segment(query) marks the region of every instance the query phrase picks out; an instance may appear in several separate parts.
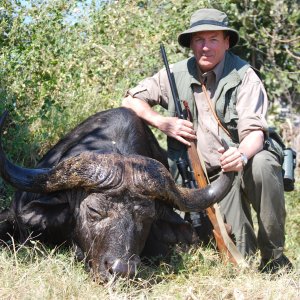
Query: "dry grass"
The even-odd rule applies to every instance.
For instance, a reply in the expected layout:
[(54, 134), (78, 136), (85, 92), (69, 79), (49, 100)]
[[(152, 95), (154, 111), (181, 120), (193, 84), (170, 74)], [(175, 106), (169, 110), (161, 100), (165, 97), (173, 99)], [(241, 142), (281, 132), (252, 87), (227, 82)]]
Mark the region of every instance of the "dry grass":
[(279, 276), (262, 275), (257, 272), (255, 267), (248, 270), (237, 270), (230, 266), (223, 265), (216, 254), (212, 249), (191, 249), (189, 253), (180, 253), (175, 255), (169, 264), (162, 264), (158, 267), (145, 267), (134, 280), (119, 279), (114, 283), (109, 283), (105, 285), (100, 285), (93, 282), (80, 263), (75, 262), (71, 253), (60, 250), (52, 250), (44, 249), (39, 243), (30, 248), (22, 247), (18, 250), (3, 249), (0, 254), (0, 279), (1, 283), (0, 292), (0, 299), (117, 299), (245, 299), (298, 299), (300, 294), (299, 275), (296, 271), (292, 273)]

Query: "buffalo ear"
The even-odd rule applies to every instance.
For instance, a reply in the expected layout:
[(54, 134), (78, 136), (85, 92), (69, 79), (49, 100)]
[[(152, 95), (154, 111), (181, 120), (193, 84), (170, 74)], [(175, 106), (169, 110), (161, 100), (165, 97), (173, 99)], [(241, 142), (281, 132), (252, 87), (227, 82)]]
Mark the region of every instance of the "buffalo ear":
[(178, 244), (185, 245), (191, 245), (199, 242), (198, 237), (194, 229), (190, 223), (186, 221), (177, 213), (170, 207), (166, 206), (163, 206), (159, 213), (158, 219), (152, 225), (149, 235), (142, 253), (142, 255), (149, 257), (164, 257), (169, 256), (171, 252), (173, 247)]
[[(171, 236), (174, 236), (173, 241), (169, 240), (171, 241), (168, 242), (176, 244), (180, 243), (185, 244), (193, 244), (197, 242), (198, 242), (197, 234), (191, 224), (183, 219), (179, 214), (170, 207), (167, 207), (167, 209), (164, 209), (163, 214), (161, 214), (159, 220), (157, 221), (163, 224), (161, 224), (164, 228), (165, 226), (166, 231), (172, 232)], [(160, 231), (164, 235), (164, 229)], [(164, 240), (167, 240), (164, 236), (163, 241)]]
[(18, 216), (19, 222), (23, 226), (22, 230), (26, 229), (30, 231), (28, 232), (33, 232), (33, 236), (38, 236), (38, 239), (45, 241), (50, 241), (55, 244), (64, 242), (69, 239), (72, 227), (74, 226), (73, 221), (72, 212), (67, 202), (62, 202), (59, 198), (52, 194), (48, 195), (42, 196), (39, 199), (32, 201), (24, 206), (20, 212)]

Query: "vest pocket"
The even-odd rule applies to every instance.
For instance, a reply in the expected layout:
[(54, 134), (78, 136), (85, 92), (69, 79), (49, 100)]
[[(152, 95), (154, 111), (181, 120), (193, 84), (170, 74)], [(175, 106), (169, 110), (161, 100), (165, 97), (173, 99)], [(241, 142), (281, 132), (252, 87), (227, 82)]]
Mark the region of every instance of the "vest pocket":
[(231, 136), (232, 141), (235, 143), (239, 143), (238, 130), (237, 131), (238, 118), (239, 120), (237, 112), (234, 108), (229, 106), (227, 109), (227, 111), (225, 113), (224, 118), (222, 123), (224, 126), (229, 132)]

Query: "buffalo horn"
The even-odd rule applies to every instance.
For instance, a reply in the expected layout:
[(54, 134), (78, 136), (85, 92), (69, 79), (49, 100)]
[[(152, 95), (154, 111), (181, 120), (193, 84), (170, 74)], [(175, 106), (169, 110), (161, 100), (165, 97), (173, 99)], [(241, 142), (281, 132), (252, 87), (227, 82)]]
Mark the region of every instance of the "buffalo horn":
[(0, 119), (0, 173), (4, 180), (19, 190), (40, 193), (48, 193), (56, 191), (77, 188), (82, 188), (89, 192), (99, 192), (114, 195), (124, 195), (129, 192), (129, 195), (136, 197), (146, 197), (150, 199), (164, 201), (178, 208), (183, 211), (198, 211), (204, 209), (221, 200), (228, 192), (232, 185), (234, 173), (222, 173), (216, 181), (202, 189), (189, 189), (176, 186), (168, 170), (159, 162), (153, 159), (147, 157), (136, 155), (130, 155), (126, 156), (115, 153), (99, 154), (92, 152), (83, 152), (77, 156), (71, 157), (59, 163), (55, 166), (49, 169), (31, 169), (19, 167), (11, 163), (6, 157), (1, 144), (1, 135), (3, 124), (7, 115), (6, 111)]

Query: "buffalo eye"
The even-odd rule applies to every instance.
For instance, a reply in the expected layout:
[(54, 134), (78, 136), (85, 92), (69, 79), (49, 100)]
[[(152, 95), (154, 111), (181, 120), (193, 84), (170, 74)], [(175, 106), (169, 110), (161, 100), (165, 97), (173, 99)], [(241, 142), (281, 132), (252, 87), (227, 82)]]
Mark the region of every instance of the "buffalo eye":
[(89, 216), (93, 219), (100, 220), (98, 219), (103, 219), (108, 217), (108, 214), (106, 210), (100, 209), (95, 207), (91, 205), (87, 205), (87, 212)]

